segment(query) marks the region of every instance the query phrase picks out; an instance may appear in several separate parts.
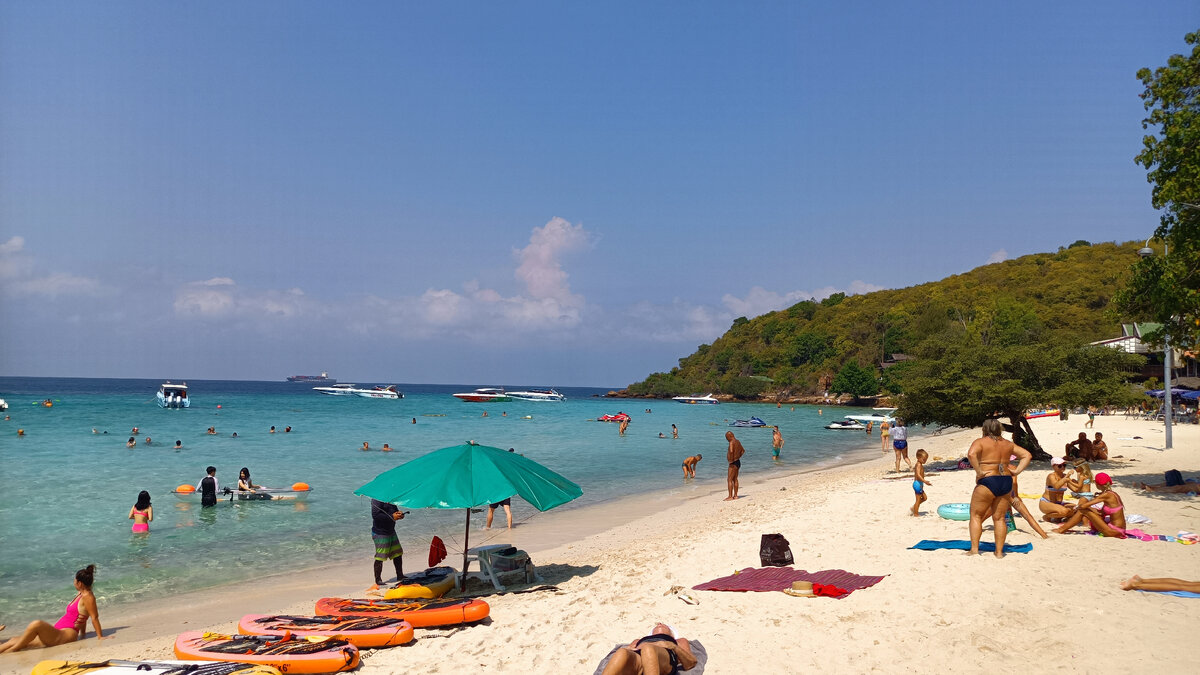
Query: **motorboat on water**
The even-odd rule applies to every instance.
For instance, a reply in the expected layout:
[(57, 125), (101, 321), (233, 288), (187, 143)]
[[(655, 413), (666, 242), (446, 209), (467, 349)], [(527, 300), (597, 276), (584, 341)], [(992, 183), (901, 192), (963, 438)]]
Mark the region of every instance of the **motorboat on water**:
[(845, 418), (856, 421), (863, 424), (870, 423), (879, 424), (886, 421), (890, 424), (894, 424), (895, 420), (895, 417), (888, 415), (850, 415)]
[(0, 411), (6, 411), (9, 407), (7, 403), (4, 399), (0, 399)]
[(632, 418), (627, 414), (619, 411), (616, 415), (608, 414), (603, 415), (597, 418), (597, 421), (604, 422), (619, 422), (628, 421)]
[(508, 396), (515, 400), (534, 401), (563, 401), (567, 397), (553, 389), (531, 389), (523, 391), (512, 391), (506, 392)]
[(489, 387), (475, 389), (473, 392), (463, 393), (457, 393), (453, 394), (454, 397), (465, 402), (510, 402), (514, 398), (506, 392), (503, 388)]
[(371, 389), (358, 389), (354, 391), (358, 396), (368, 398), (393, 399), (398, 399), (403, 398), (403, 394), (398, 391), (396, 385), (390, 385), (386, 386), (378, 385)]
[(714, 397), (711, 393), (701, 396), (696, 395), (690, 396), (677, 396), (672, 398), (672, 400), (682, 403), (689, 404), (718, 404), (721, 402)]
[(752, 417), (748, 420), (736, 420), (728, 425), (734, 427), (748, 427), (752, 428), (759, 427), (764, 427), (768, 426), (764, 421), (757, 417)]
[(825, 429), (838, 430), (849, 430), (864, 431), (867, 426), (857, 420), (847, 417), (846, 419), (832, 422), (824, 427)]
[(395, 385), (378, 385), (372, 388), (361, 388), (354, 384), (346, 383), (325, 387), (313, 387), (314, 390), (326, 395), (345, 396), (358, 396), (368, 398), (393, 399), (403, 398), (403, 394), (398, 391)]
[(158, 405), (163, 408), (186, 408), (190, 407), (190, 399), (188, 393), (188, 387), (186, 383), (174, 384), (168, 381), (161, 385), (156, 395)]

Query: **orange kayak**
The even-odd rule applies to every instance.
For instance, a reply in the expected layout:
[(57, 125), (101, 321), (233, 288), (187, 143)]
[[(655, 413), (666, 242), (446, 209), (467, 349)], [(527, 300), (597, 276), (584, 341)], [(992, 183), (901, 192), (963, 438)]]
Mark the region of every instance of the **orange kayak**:
[(316, 604), (316, 614), (342, 616), (379, 616), (402, 619), (416, 627), (433, 627), (477, 622), (487, 617), (491, 608), (485, 601), (478, 599), (448, 598), (434, 599), (368, 599), (322, 598)]
[(376, 616), (351, 617), (347, 616), (306, 616), (249, 614), (242, 617), (238, 627), (241, 633), (256, 635), (274, 635), (289, 634), (294, 637), (333, 637), (343, 640), (359, 648), (374, 648), (389, 647), (407, 643), (413, 639), (413, 626), (404, 620), (390, 617)]
[(236, 662), (268, 665), (286, 673), (328, 673), (351, 670), (358, 666), (360, 658), (356, 647), (343, 640), (332, 638), (296, 638), (288, 636), (233, 635), (210, 633), (201, 631), (187, 631), (178, 636), (174, 649), (177, 658)]

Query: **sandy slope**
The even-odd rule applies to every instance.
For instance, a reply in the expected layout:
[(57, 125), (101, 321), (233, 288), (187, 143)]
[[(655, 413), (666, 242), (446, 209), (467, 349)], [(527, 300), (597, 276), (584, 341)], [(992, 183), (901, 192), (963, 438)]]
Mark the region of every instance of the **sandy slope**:
[[(1043, 542), (1020, 520), (1008, 543), (1035, 543), (1031, 555), (968, 557), (958, 552), (906, 550), (920, 539), (966, 539), (966, 524), (933, 516), (937, 504), (966, 501), (974, 484), (972, 472), (932, 473), (926, 516), (911, 518), (911, 480), (891, 480), (892, 459), (881, 454), (880, 459), (847, 468), (742, 485), (743, 500), (723, 503), (723, 490), (635, 518), (578, 542), (536, 552), (541, 576), (561, 590), (491, 597), (491, 620), (465, 629), (422, 631), (413, 645), (365, 654), (363, 673), (418, 672), (589, 673), (613, 644), (642, 636), (655, 621), (663, 620), (708, 646), (710, 673), (958, 670), (970, 673), (1000, 667), (1047, 673), (1064, 667), (1119, 672), (1158, 667), (1165, 673), (1189, 669), (1188, 640), (1195, 632), (1200, 601), (1118, 590), (1118, 582), (1132, 574), (1200, 579), (1200, 547), (1161, 542), (1121, 541), (1085, 535), (1055, 535)], [(1148, 533), (1200, 532), (1200, 500), (1182, 495), (1151, 495), (1129, 486), (1135, 479), (1161, 483), (1163, 470), (1176, 467), (1189, 476), (1200, 472), (1200, 426), (1177, 427), (1174, 451), (1163, 451), (1162, 425), (1102, 416), (1096, 423), (1117, 459), (1094, 465), (1114, 475), (1127, 511), (1151, 517)], [(842, 600), (793, 598), (781, 593), (693, 592), (701, 604), (690, 606), (666, 591), (675, 585), (688, 587), (757, 564), (760, 534), (779, 532), (789, 538), (798, 568), (889, 575), (879, 584)], [(288, 585), (210, 593), (189, 627), (230, 630), (241, 613), (256, 611), (307, 612), (320, 595), (351, 593), (363, 585), (341, 568), (294, 578)], [(170, 656), (176, 625), (166, 621), (158, 635), (133, 632), (98, 644), (94, 639), (52, 650), (0, 657), (0, 671), (24, 672), (40, 658), (90, 659)], [(1045, 448), (1059, 448), (1082, 430), (1084, 418), (1036, 420), (1034, 426)], [(925, 438), (915, 443), (937, 457), (960, 458), (977, 430)], [(1023, 476), (1021, 492), (1038, 492), (1049, 466), (1036, 464)], [(138, 622), (154, 622), (171, 611), (164, 607), (139, 614)], [(128, 625), (122, 617), (110, 617), (108, 625)]]

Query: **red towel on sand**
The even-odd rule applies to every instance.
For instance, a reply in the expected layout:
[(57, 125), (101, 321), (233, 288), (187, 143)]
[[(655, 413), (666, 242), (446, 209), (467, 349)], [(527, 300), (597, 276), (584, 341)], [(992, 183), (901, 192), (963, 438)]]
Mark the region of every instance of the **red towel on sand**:
[(437, 535), (432, 538), (428, 560), (428, 566), (433, 567), (445, 559), (448, 554), (443, 542)]
[(885, 576), (864, 576), (840, 570), (826, 570), (812, 573), (802, 570), (795, 570), (790, 567), (771, 567), (767, 568), (746, 568), (735, 574), (710, 581), (693, 587), (694, 590), (735, 591), (754, 591), (758, 592), (781, 591), (791, 587), (792, 582), (800, 580), (814, 582), (814, 590), (817, 584), (832, 586), (838, 590), (843, 591), (843, 595), (830, 595), (829, 597), (844, 598), (853, 591), (873, 586), (882, 580)]
[(814, 583), (813, 588), (814, 595), (825, 597), (842, 598), (851, 592), (833, 585), (826, 584)]

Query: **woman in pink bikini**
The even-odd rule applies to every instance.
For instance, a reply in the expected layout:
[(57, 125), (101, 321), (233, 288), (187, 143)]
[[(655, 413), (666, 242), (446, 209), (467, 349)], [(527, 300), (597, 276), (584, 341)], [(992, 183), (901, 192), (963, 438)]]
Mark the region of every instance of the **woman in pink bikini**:
[(53, 625), (41, 620), (32, 621), (21, 635), (0, 644), (0, 653), (17, 651), (29, 647), (49, 647), (76, 641), (85, 635), (86, 621), (90, 618), (95, 629), (97, 640), (105, 639), (99, 619), (97, 604), (91, 588), (94, 580), (95, 565), (90, 565), (76, 572), (74, 584), (79, 594), (67, 605), (64, 615)]
[(1079, 498), (1073, 514), (1054, 532), (1062, 534), (1086, 519), (1092, 530), (1111, 537), (1125, 538), (1126, 523), (1122, 499), (1112, 490), (1113, 480), (1107, 473), (1097, 473), (1094, 478), (1095, 485), (1099, 492), (1094, 499)]
[(153, 512), (150, 495), (147, 491), (141, 491), (134, 506), (130, 510), (128, 518), (134, 521), (132, 528), (132, 533), (149, 533), (149, 524), (153, 519)]

